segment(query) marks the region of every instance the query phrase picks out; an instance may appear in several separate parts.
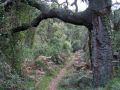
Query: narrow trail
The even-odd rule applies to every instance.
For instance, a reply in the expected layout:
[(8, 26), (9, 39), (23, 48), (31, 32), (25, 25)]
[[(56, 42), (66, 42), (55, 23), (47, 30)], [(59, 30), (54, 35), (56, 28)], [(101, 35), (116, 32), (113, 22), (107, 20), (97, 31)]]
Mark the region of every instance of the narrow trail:
[(64, 68), (60, 70), (59, 74), (55, 77), (54, 76), (53, 81), (52, 79), (48, 87), (48, 90), (56, 90), (58, 84), (61, 79), (64, 75), (66, 71), (66, 67), (64, 67)]
[(58, 83), (60, 82), (60, 81), (64, 76), (66, 72), (67, 68), (68, 68), (73, 64), (74, 60), (73, 58), (75, 57), (73, 56), (70, 62), (67, 63), (60, 71), (57, 75), (57, 76), (54, 77), (49, 84), (48, 89), (49, 90), (57, 90)]

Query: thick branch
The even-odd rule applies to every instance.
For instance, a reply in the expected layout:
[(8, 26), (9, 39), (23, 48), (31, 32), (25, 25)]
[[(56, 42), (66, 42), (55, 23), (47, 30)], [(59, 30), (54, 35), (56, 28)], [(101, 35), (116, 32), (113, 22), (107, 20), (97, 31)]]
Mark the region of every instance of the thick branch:
[(90, 10), (88, 8), (86, 11), (77, 13), (73, 13), (72, 11), (63, 9), (50, 9), (52, 10), (48, 10), (50, 11), (46, 13), (41, 13), (39, 16), (34, 19), (29, 23), (24, 24), (18, 27), (12, 29), (13, 32), (16, 32), (23, 31), (31, 27), (37, 27), (41, 21), (49, 18), (57, 18), (65, 22), (77, 25), (83, 25), (89, 28), (90, 28), (91, 24), (91, 15), (92, 15)]
[(91, 19), (92, 13), (90, 9), (89, 11), (89, 7), (86, 11), (82, 12), (76, 13), (73, 13), (71, 10), (65, 9), (56, 8), (58, 9), (53, 8), (55, 9), (50, 9), (48, 5), (46, 5), (46, 3), (41, 2), (39, 3), (33, 0), (22, 0), (20, 1), (26, 4), (30, 4), (29, 5), (38, 9), (41, 11), (41, 14), (34, 19), (29, 23), (26, 23), (22, 25), (12, 29), (14, 33), (15, 32), (23, 31), (31, 27), (37, 27), (41, 21), (49, 18), (57, 18), (65, 22), (77, 25), (83, 25), (89, 28), (90, 28), (91, 25), (92, 27), (91, 23)]

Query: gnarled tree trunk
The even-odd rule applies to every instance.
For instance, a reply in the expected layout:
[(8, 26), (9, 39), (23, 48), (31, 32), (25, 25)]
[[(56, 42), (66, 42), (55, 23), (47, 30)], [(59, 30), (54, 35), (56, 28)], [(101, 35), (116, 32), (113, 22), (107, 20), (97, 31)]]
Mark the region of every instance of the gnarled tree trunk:
[(90, 43), (91, 47), (90, 45), (91, 53), (91, 59), (93, 74), (93, 82), (95, 87), (101, 86), (105, 86), (104, 85), (106, 81), (111, 79), (112, 75), (112, 55), (111, 44), (109, 35), (108, 31), (110, 30), (109, 15), (99, 16), (95, 15), (92, 20), (93, 26), (92, 30), (90, 30)]

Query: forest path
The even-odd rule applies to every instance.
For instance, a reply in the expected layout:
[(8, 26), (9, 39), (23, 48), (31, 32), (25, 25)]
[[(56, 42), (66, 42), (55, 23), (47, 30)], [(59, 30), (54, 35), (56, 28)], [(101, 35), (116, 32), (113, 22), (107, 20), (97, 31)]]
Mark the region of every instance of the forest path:
[(60, 71), (51, 81), (49, 84), (48, 89), (49, 90), (57, 90), (57, 87), (60, 81), (65, 75), (67, 68), (71, 67), (71, 66), (74, 62), (77, 57), (76, 56), (78, 55), (74, 54), (75, 55), (71, 56), (71, 61), (66, 64)]

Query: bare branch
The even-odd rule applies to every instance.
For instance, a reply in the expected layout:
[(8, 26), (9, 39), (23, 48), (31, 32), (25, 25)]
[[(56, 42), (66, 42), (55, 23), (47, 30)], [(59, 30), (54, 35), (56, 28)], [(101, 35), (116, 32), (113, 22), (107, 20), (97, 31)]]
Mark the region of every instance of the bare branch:
[(113, 2), (112, 6), (116, 5), (120, 5), (120, 3), (118, 2), (114, 3)]
[(65, 1), (67, 2), (65, 2), (67, 5), (66, 6), (68, 10), (68, 5), (69, 5), (68, 0)]
[(75, 11), (78, 12), (78, 9), (77, 0), (73, 0), (75, 1), (71, 4), (71, 6), (75, 5), (76, 9)]

